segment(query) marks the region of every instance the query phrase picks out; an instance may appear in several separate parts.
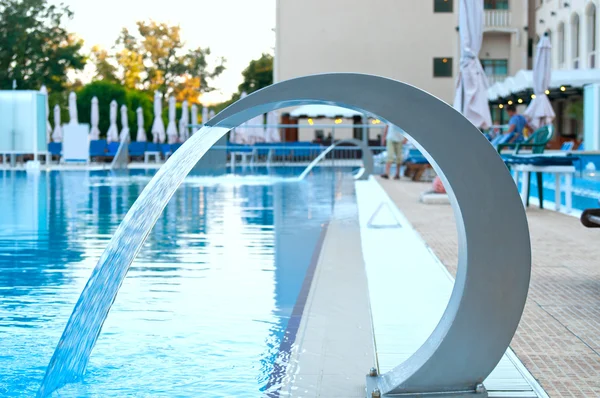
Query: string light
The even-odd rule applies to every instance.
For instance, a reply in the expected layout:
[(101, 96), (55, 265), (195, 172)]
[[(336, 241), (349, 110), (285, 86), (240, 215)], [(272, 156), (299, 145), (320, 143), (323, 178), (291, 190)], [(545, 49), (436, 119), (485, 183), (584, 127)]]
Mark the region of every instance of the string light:
[(378, 119), (373, 119), (371, 123), (374, 125), (380, 124), (382, 122)]
[(560, 91), (565, 92), (566, 91), (566, 87), (565, 86), (561, 86), (560, 89)]
[(335, 119), (335, 124), (340, 124), (342, 123), (342, 119), (338, 118), (339, 119)]
[(549, 95), (550, 94), (550, 90), (546, 90), (545, 93), (547, 95)]
[(508, 105), (513, 105), (513, 101), (511, 100), (509, 100), (508, 103)]
[(535, 99), (536, 97), (535, 93), (534, 95), (533, 93), (531, 96), (532, 99)]
[(523, 99), (519, 98), (518, 101), (518, 103), (521, 103), (519, 104), (523, 103)]
[(443, 58), (442, 62), (445, 63), (449, 62), (448, 61), (448, 59), (447, 58)]
[(308, 124), (312, 126), (313, 124), (314, 126), (314, 122), (312, 118), (309, 118), (308, 120)]
[(503, 104), (499, 104), (499, 108), (502, 109), (504, 108), (504, 105)]

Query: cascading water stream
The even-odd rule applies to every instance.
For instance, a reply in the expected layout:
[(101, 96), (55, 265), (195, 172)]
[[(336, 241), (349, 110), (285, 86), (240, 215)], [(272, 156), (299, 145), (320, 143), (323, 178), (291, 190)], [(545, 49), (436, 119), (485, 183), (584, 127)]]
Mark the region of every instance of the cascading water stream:
[(42, 398), (68, 383), (72, 382), (83, 376), (93, 349), (108, 314), (131, 264), (137, 255), (148, 235), (172, 196), (188, 174), (204, 155), (229, 129), (220, 127), (203, 127), (174, 153), (148, 184), (126, 215), (98, 262), (79, 299), (67, 324), (49, 364), (37, 396)]

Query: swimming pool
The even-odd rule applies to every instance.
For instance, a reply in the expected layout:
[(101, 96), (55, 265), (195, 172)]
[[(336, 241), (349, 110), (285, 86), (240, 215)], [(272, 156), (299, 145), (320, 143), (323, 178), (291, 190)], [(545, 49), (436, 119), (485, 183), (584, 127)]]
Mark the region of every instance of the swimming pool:
[[(249, 175), (229, 175), (218, 177), (190, 175), (169, 203), (132, 266), (106, 321), (83, 380), (59, 390), (59, 397), (109, 396), (260, 396), (279, 388), (274, 369), (285, 368), (286, 353), (281, 351), (295, 335), (288, 324), (324, 227), (341, 197), (336, 185), (351, 174), (344, 170), (316, 172), (307, 180), (300, 182), (294, 179), (302, 170), (278, 169), (276, 173), (253, 169)], [(0, 396), (17, 397), (34, 395), (74, 305), (100, 255), (125, 214), (154, 174), (149, 171), (123, 173), (68, 171), (34, 174), (6, 171), (0, 173), (0, 296)]]

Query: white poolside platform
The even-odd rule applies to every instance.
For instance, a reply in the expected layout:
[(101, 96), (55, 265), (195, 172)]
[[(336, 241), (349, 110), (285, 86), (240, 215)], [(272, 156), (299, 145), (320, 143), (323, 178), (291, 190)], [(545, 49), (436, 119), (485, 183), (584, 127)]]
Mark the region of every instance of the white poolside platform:
[[(433, 253), (374, 178), (367, 181), (356, 182), (356, 189), (363, 256), (367, 274), (378, 366), (381, 373), (387, 372), (407, 359), (424, 343), (439, 321), (449, 300), (453, 286), (453, 279), (444, 266)], [(544, 397), (548, 396), (510, 348), (497, 367), (484, 383), (490, 397)], [(383, 229), (376, 226), (388, 226)], [(373, 216), (378, 209), (378, 215)]]

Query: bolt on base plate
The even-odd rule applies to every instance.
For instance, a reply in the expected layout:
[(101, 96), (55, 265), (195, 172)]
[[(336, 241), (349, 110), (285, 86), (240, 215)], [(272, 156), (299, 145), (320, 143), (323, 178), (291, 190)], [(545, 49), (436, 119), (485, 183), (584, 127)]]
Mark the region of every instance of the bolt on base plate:
[(466, 391), (431, 392), (411, 393), (407, 392), (398, 394), (382, 394), (379, 388), (379, 377), (374, 377), (367, 375), (366, 380), (366, 398), (387, 398), (385, 397), (393, 398), (395, 397), (400, 398), (404, 397), (425, 398), (488, 398), (488, 393), (484, 386), (481, 384), (476, 387), (476, 390)]

